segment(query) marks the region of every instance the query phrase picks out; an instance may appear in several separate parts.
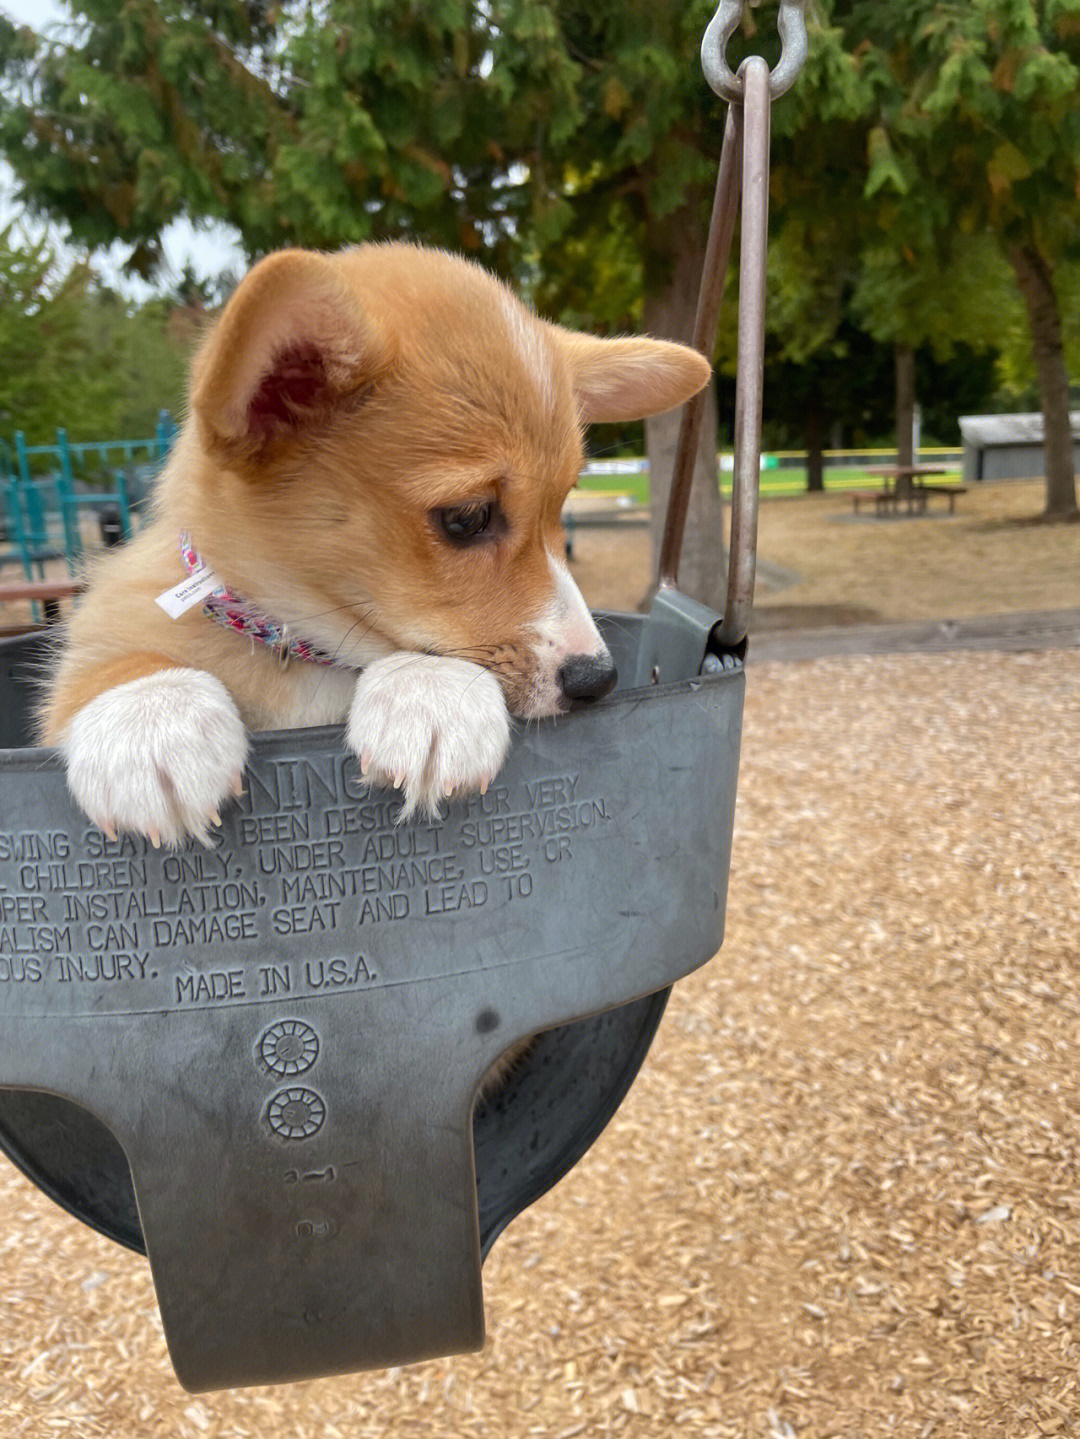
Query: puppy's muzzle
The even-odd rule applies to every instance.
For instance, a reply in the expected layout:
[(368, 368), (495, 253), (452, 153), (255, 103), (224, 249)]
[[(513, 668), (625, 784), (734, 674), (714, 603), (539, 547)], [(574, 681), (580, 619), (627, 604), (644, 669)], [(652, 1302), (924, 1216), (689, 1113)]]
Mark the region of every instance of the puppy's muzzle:
[(562, 664), (557, 673), (557, 679), (565, 698), (573, 704), (584, 704), (598, 700), (610, 692), (616, 685), (618, 676), (616, 667), (608, 653), (598, 655), (588, 654), (572, 655)]

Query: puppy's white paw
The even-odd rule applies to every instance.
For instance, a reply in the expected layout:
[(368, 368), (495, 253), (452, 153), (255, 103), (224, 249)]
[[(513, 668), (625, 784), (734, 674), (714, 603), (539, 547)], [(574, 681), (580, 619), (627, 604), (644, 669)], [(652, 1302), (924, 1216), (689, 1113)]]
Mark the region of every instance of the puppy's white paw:
[(79, 806), (107, 834), (130, 830), (145, 835), (155, 844), (179, 845), (189, 834), (208, 844), (209, 826), (220, 822), (218, 811), (231, 795), (239, 794), (249, 742), (234, 701), (219, 680), (198, 670), (178, 668), (135, 679), (99, 695), (74, 716), (62, 745), (66, 758), (69, 789)]
[(500, 686), (490, 671), (467, 661), (402, 652), (374, 661), (359, 677), (348, 720), (347, 742), (360, 759), (362, 773), (372, 783), (403, 788), (405, 801), (400, 818), (408, 819), (418, 808), (434, 816), (441, 800), (457, 792), (485, 789), (503, 762), (510, 742), (510, 720)]

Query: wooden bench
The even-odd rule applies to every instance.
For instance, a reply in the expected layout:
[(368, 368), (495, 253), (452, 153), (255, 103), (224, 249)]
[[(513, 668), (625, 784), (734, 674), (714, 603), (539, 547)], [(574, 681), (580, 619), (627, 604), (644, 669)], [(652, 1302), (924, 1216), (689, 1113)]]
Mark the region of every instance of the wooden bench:
[(46, 622), (53, 623), (60, 617), (59, 601), (81, 594), (86, 587), (84, 581), (70, 580), (43, 580), (0, 583), (0, 603), (26, 601), (41, 603)]
[(921, 492), (926, 495), (940, 495), (948, 498), (950, 515), (955, 514), (955, 506), (957, 497), (968, 493), (968, 487), (963, 485), (945, 485), (923, 484), (916, 487), (916, 493)]
[(935, 494), (948, 498), (950, 515), (955, 514), (956, 497), (967, 493), (967, 487), (960, 485), (942, 485), (916, 484), (906, 492), (898, 489), (849, 491), (854, 513), (859, 514), (861, 504), (873, 504), (876, 514), (881, 515), (890, 511), (894, 514), (899, 513), (900, 505), (906, 505), (908, 514), (926, 514), (928, 499)]

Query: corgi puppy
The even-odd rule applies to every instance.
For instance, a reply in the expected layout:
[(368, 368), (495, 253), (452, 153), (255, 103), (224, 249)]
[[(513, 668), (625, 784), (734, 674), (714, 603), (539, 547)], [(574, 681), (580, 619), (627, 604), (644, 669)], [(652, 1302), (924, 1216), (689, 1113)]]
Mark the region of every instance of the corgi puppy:
[(334, 255), (289, 249), (266, 257), (240, 283), (194, 360), (189, 417), (161, 476), (152, 517), (129, 546), (104, 556), (72, 620), (41, 711), (41, 740), (62, 749), (75, 802), (108, 835), (136, 832), (157, 845), (207, 840), (229, 798), (240, 791), (250, 731), (341, 722), (367, 782), (403, 790), (402, 817), (436, 810), (443, 798), (487, 787), (507, 754), (512, 717), (547, 717), (607, 693), (617, 679), (611, 658), (563, 559), (560, 510), (582, 467), (584, 425), (643, 417), (678, 405), (708, 382), (709, 364), (689, 347), (646, 339), (595, 339), (543, 322), (479, 266), (445, 253), (398, 243), (359, 246)]

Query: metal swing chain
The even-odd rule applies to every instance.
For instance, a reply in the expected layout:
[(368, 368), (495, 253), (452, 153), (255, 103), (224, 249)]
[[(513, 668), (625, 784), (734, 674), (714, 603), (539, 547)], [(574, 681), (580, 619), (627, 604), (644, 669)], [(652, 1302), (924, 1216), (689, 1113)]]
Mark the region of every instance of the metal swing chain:
[[(725, 610), (713, 638), (721, 649), (733, 650), (747, 637), (755, 577), (763, 373), (771, 101), (791, 87), (807, 56), (804, 0), (782, 0), (777, 23), (782, 45), (780, 62), (772, 72), (761, 56), (749, 56), (734, 74), (727, 63), (726, 47), (743, 15), (745, 0), (722, 0), (702, 39), (702, 66), (709, 85), (729, 104), (692, 343), (711, 361), (734, 230), (736, 203), (741, 188), (740, 282), (731, 530)], [(678, 560), (682, 545), (707, 388), (688, 402), (683, 412), (659, 563), (660, 588), (676, 589)]]

